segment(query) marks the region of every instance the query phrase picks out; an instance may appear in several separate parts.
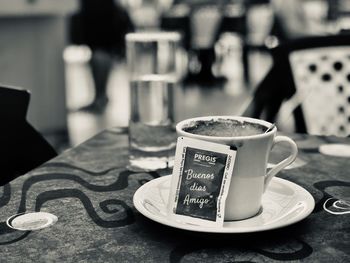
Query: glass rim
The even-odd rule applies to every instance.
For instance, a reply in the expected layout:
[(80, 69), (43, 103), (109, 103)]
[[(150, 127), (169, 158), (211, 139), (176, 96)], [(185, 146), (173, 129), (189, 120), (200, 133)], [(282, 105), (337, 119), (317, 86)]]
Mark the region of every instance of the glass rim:
[(157, 31), (153, 32), (138, 32), (130, 33), (126, 34), (126, 40), (129, 41), (152, 42), (157, 41), (167, 40), (170, 41), (179, 41), (181, 38), (181, 34), (178, 32), (158, 31), (160, 32)]

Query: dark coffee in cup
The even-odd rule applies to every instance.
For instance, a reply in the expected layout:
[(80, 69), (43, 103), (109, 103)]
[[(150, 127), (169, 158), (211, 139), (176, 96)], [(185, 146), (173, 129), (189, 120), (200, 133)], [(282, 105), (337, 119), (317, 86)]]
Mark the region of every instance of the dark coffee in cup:
[(241, 121), (230, 119), (213, 119), (211, 120), (201, 120), (195, 121), (189, 125), (183, 128), (184, 131), (190, 133), (199, 135), (219, 137), (232, 137), (247, 136), (256, 135), (264, 133), (267, 129), (267, 127), (259, 124), (245, 121)]

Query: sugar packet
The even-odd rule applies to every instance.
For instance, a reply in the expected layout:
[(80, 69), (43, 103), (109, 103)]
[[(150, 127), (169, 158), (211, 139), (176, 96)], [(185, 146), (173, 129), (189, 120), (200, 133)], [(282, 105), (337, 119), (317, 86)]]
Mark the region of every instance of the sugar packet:
[(230, 146), (184, 137), (179, 137), (177, 142), (175, 159), (169, 196), (168, 207), (168, 216), (173, 220), (196, 225), (216, 227), (222, 226), (224, 221), (225, 203), (229, 188), (236, 155), (236, 150), (230, 148)]

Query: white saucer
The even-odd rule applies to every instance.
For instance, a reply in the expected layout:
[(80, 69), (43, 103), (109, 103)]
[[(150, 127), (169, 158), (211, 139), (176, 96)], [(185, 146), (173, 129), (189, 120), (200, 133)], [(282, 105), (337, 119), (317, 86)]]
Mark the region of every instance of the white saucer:
[(320, 146), (319, 147), (319, 152), (323, 154), (332, 156), (341, 157), (350, 157), (350, 145), (346, 144), (324, 144)]
[(170, 183), (171, 176), (164, 176), (153, 180), (145, 184), (138, 189), (134, 195), (133, 199), (134, 205), (139, 212), (150, 219), (159, 223), (176, 228), (192, 231), (218, 233), (243, 233), (263, 231), (279, 228), (298, 222), (308, 216), (313, 210), (315, 203), (313, 198), (310, 193), (300, 186), (289, 181), (279, 178), (273, 178), (268, 188), (263, 197), (262, 204), (263, 208), (261, 213), (254, 217), (245, 220), (237, 221), (225, 221), (223, 227), (208, 227), (198, 226), (170, 220), (167, 216), (167, 206)]
[(44, 212), (31, 212), (29, 213), (22, 213), (16, 214), (8, 218), (6, 222), (9, 227), (18, 230), (26, 231), (39, 230), (47, 227), (57, 222), (58, 218), (54, 215), (50, 213)]

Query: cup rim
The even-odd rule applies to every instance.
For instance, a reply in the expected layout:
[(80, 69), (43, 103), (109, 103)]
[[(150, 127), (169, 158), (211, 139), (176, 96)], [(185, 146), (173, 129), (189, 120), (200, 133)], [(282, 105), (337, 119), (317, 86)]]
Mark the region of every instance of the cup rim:
[(184, 131), (183, 128), (186, 124), (202, 120), (206, 121), (207, 120), (228, 119), (241, 121), (245, 121), (259, 124), (267, 128), (273, 124), (269, 122), (261, 119), (258, 119), (249, 117), (229, 115), (220, 115), (216, 116), (204, 116), (185, 119), (181, 121), (176, 124), (176, 130), (179, 134), (190, 137), (201, 139), (206, 139), (229, 140), (236, 139), (234, 140), (240, 139), (238, 140), (257, 138), (261, 138), (269, 136), (277, 131), (277, 127), (275, 127), (270, 131), (266, 133), (262, 133), (254, 135), (242, 136), (214, 136), (195, 134), (188, 132)]

